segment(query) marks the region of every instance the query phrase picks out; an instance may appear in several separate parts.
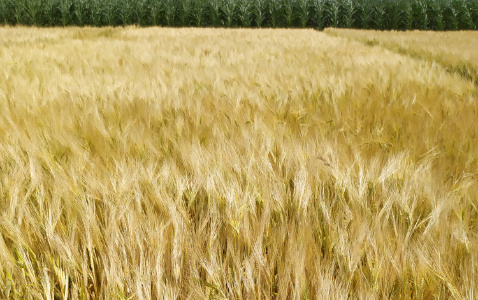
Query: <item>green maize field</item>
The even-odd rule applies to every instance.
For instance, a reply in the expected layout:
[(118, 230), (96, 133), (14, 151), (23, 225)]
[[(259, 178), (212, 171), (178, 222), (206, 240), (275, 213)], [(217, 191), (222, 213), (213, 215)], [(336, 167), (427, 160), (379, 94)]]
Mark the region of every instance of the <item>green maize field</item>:
[(113, 26), (138, 25), (142, 26), (209, 27), (273, 27), (300, 28), (304, 27), (321, 29), (326, 27), (389, 30), (409, 30), (413, 29), (430, 30), (472, 30), (478, 27), (478, 1), (474, 0), (355, 0), (186, 0), (17, 0), (0, 0), (0, 24), (46, 26)]

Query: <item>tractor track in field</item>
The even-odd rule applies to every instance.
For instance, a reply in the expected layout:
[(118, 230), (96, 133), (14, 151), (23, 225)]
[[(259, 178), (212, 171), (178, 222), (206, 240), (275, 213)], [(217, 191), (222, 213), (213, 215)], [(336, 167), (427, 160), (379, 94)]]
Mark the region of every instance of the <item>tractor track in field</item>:
[[(478, 68), (474, 66), (469, 62), (463, 61), (457, 64), (450, 64), (439, 55), (433, 55), (432, 53), (425, 51), (419, 51), (402, 47), (398, 45), (391, 45), (373, 38), (352, 38), (353, 40), (370, 47), (379, 47), (391, 51), (391, 52), (409, 57), (413, 59), (437, 64), (450, 74), (457, 74), (463, 79), (472, 82), (478, 88)], [(335, 37), (350, 38), (333, 32), (323, 31), (330, 36)]]

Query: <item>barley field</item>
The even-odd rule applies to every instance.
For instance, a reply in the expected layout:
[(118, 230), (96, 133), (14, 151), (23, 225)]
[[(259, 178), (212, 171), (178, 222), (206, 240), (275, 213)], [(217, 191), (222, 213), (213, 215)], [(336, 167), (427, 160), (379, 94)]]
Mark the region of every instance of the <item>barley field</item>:
[(469, 31), (449, 32), (413, 31), (409, 32), (371, 31), (364, 31), (327, 28), (326, 31), (329, 35), (339, 36), (360, 41), (370, 46), (378, 45), (397, 53), (406, 55), (418, 59), (427, 60), (439, 64), (450, 72), (459, 74), (466, 79), (473, 81), (478, 85), (478, 43), (478, 33)]
[[(379, 41), (378, 33), (368, 32), (273, 29), (55, 28), (0, 27), (0, 299), (476, 299), (478, 290), (478, 89), (475, 81), (438, 61), (396, 50), (381, 42), (366, 43), (366, 39)], [(426, 34), (415, 32), (401, 34), (422, 40), (425, 50), (451, 54), (456, 61), (477, 63), (471, 43), (456, 43), (441, 48), (436, 39), (478, 39), (476, 32)]]

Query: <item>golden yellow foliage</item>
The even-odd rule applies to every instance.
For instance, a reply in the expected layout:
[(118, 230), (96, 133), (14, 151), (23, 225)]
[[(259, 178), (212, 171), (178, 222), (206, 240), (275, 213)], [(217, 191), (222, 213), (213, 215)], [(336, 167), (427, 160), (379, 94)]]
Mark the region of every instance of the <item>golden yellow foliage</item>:
[(417, 58), (440, 64), (448, 70), (462, 75), (465, 79), (472, 80), (478, 85), (478, 44), (478, 31), (443, 32), (423, 31), (409, 31), (405, 32), (389, 31), (373, 31), (328, 28), (324, 31), (332, 36), (340, 36), (358, 40), (368, 45), (379, 45), (395, 52), (411, 56)]
[(198, 299), (213, 298), (242, 299), (297, 299), (474, 298), (477, 292), (478, 218), (478, 93), (475, 84), (435, 63), (311, 30), (83, 28), (49, 29), (3, 27), (0, 32), (0, 298)]

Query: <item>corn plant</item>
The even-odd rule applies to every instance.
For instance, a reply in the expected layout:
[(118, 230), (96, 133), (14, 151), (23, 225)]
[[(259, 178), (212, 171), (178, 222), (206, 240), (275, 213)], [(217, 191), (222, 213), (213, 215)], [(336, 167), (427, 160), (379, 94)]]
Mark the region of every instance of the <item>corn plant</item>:
[[(153, 26), (155, 26), (159, 25), (161, 21), (160, 22), (163, 7), (165, 7), (164, 1), (150, 1), (148, 4), (149, 13), (149, 17)], [(169, 27), (172, 24), (168, 24)], [(165, 12), (165, 16), (167, 15)]]
[(237, 6), (239, 21), (240, 19), (241, 26), (246, 27), (250, 27), (252, 22), (252, 9), (251, 0), (238, 0), (238, 6)]
[(89, 2), (86, 0), (76, 0), (74, 3), (74, 14), (76, 18), (76, 24), (80, 26), (82, 26), (86, 25), (89, 20), (88, 21), (89, 7)]
[(303, 28), (306, 27), (310, 17), (309, 0), (295, 0), (294, 2), (294, 6), (296, 18), (298, 20), (299, 26)]
[(43, 1), (41, 0), (28, 0), (30, 1), (26, 1), (26, 7), (25, 5), (27, 16), (28, 14), (29, 22), (27, 23), (32, 24), (38, 26), (43, 25), (41, 24), (42, 20), (41, 20)]
[(254, 0), (253, 5), (253, 12), (255, 23), (258, 28), (262, 27), (265, 20), (266, 16), (267, 3), (266, 0)]
[(459, 12), (451, 2), (447, 2), (445, 5), (444, 11), (445, 25), (445, 29), (450, 30), (458, 30), (459, 28)]
[(428, 3), (430, 10), (429, 8), (430, 20), (430, 27), (434, 29), (435, 30), (444, 30), (445, 26), (444, 21), (443, 10), (443, 6), (442, 1), (429, 1)]
[(403, 15), (403, 29), (409, 30), (413, 29), (414, 19), (413, 9), (412, 5), (409, 1), (405, 0), (402, 0), (401, 3)]
[(333, 0), (333, 1), (328, 2), (328, 11), (330, 23), (330, 26), (335, 28), (339, 27), (340, 12), (341, 6), (340, 8), (340, 3), (337, 1)]
[(210, 0), (209, 3), (209, 11), (210, 15), (211, 23), (214, 27), (216, 27), (220, 26), (220, 21), (221, 14), (220, 16), (221, 10), (221, 0)]
[(311, 0), (311, 4), (313, 12), (313, 16), (314, 22), (317, 28), (317, 29), (322, 30), (324, 27), (324, 21), (325, 7), (324, 0)]
[(270, 18), (270, 25), (275, 28), (276, 27), (278, 26), (281, 19), (281, 4), (280, 0), (269, 0), (268, 2), (268, 6)]
[(372, 12), (372, 23), (374, 24), (374, 28), (382, 30), (385, 26), (386, 16), (386, 8), (383, 1), (381, 0), (377, 0), (373, 2), (371, 7), (372, 9), (371, 14)]
[(288, 27), (292, 27), (293, 19), (293, 0), (282, 0), (281, 2), (282, 14), (282, 18), (283, 26)]
[(44, 3), (43, 9), (41, 13), (42, 25), (49, 26), (53, 26), (58, 23), (57, 18), (58, 20), (58, 13), (57, 15), (58, 9), (58, 0), (45, 0)]
[(105, 0), (103, 1), (102, 1), (100, 9), (101, 9), (101, 18), (96, 22), (101, 22), (101, 23), (109, 26), (113, 26), (117, 24), (116, 19), (118, 13), (117, 10), (117, 0)]
[(467, 4), (470, 14), (471, 19), (473, 24), (473, 29), (478, 29), (478, 1), (474, 1), (476, 2), (468, 2)]
[(3, 4), (2, 3), (3, 10), (0, 14), (2, 14), (6, 24), (10, 24), (14, 25), (17, 24), (21, 24), (22, 18), (23, 18), (22, 14), (23, 8), (19, 7), (17, 7), (17, 2), (14, 0), (2, 0)]
[(428, 26), (428, 11), (427, 4), (425, 0), (418, 0), (413, 3), (413, 9), (415, 17), (414, 16), (414, 21), (415, 23), (413, 27), (419, 29), (427, 30)]
[(138, 1), (138, 5), (136, 8), (136, 13), (139, 25), (142, 26), (146, 26), (151, 23), (151, 20), (149, 18), (149, 4), (147, 0), (136, 0)]
[(11, 0), (10, 2), (14, 8), (13, 11), (14, 19), (14, 23), (17, 24), (28, 24), (28, 22), (24, 13), (25, 11), (25, 2), (24, 0), (20, 0), (14, 1), (16, 0)]
[(387, 5), (388, 9), (387, 14), (388, 12), (388, 24), (387, 22), (388, 27), (386, 28), (395, 30), (400, 27), (400, 23), (403, 17), (402, 14), (402, 10), (400, 6), (400, 2), (398, 2), (394, 0), (388, 0)]
[(366, 0), (359, 0), (356, 7), (356, 14), (358, 18), (358, 24), (359, 28), (362, 28), (367, 29), (370, 27), (371, 23), (372, 15), (372, 11), (370, 1)]
[(206, 8), (205, 3), (206, 0), (194, 0), (194, 6), (193, 4), (192, 14), (194, 21), (195, 25), (198, 27), (202, 26), (203, 20), (205, 13)]
[[(162, 8), (161, 12), (163, 12), (164, 16), (165, 25), (170, 26), (175, 23), (175, 18), (177, 10), (177, 3), (179, 3), (175, 0), (163, 0), (162, 4)], [(186, 22), (183, 20), (181, 20), (181, 22)]]
[(18, 24), (23, 24), (24, 17), (23, 16), (23, 1), (17, 0), (4, 0), (5, 14), (5, 19), (8, 23), (13, 25)]
[(119, 16), (121, 23), (121, 25), (126, 26), (126, 25), (135, 23), (135, 20), (133, 14), (133, 0), (121, 0), (118, 6), (118, 10)]
[(8, 2), (4, 0), (0, 0), (0, 24), (8, 24), (8, 14), (7, 12), (8, 6), (7, 4)]
[(69, 25), (72, 20), (71, 19), (71, 13), (73, 5), (71, 1), (69, 0), (60, 0), (59, 4), (59, 8), (61, 17), (61, 24), (62, 26), (66, 26)]
[[(104, 26), (102, 22), (101, 6), (101, 0), (87, 0), (87, 4), (85, 12), (86, 13), (85, 20), (85, 25), (90, 26)], [(72, 0), (73, 2), (77, 0)]]
[(454, 0), (453, 3), (455, 6), (458, 13), (458, 18), (460, 23), (459, 25), (460, 29), (472, 29), (475, 27), (474, 26), (471, 14), (466, 2), (467, 1), (461, 0)]
[(0, 12), (0, 14), (4, 16), (3, 17), (5, 21), (5, 24), (10, 24), (14, 25), (18, 22), (16, 22), (15, 8), (15, 3), (12, 1), (14, 0), (0, 0), (1, 1), (3, 2), (2, 6), (4, 11)]
[(348, 28), (352, 28), (354, 23), (355, 6), (353, 0), (341, 0), (342, 18), (342, 26)]
[(191, 13), (192, 13), (193, 3), (191, 0), (180, 0), (179, 3), (178, 13), (180, 24), (180, 26), (188, 26), (190, 25), (189, 21)]
[(233, 25), (234, 19), (237, 3), (235, 0), (222, 0), (222, 11), (225, 18), (225, 25), (228, 27), (232, 27)]
[(478, 29), (478, 1), (473, 1), (475, 2), (469, 2), (470, 12), (472, 14), (472, 18), (475, 30), (476, 29)]

